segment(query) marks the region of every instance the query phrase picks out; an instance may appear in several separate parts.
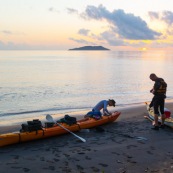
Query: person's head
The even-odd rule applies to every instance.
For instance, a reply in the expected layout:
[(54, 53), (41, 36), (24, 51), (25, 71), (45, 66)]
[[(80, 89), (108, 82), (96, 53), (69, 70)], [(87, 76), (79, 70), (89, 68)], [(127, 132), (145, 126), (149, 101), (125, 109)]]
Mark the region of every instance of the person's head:
[(157, 74), (152, 73), (151, 75), (150, 73), (150, 78), (152, 81), (156, 81), (157, 78), (159, 78), (155, 75)]
[(114, 108), (116, 103), (112, 98), (111, 100), (110, 98), (108, 102), (109, 106), (114, 106)]

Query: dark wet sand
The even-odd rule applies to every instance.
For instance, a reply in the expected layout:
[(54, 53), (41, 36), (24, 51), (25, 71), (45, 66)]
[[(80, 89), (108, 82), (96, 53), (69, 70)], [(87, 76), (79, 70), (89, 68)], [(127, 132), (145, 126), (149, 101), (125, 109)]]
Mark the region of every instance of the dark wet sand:
[[(86, 139), (86, 144), (80, 141), (71, 134), (55, 137), (47, 139), (18, 144), (0, 148), (0, 173), (23, 173), (27, 172), (38, 173), (54, 173), (52, 172), (61, 173), (144, 173), (173, 173), (173, 129), (167, 128), (156, 131), (151, 130), (151, 122), (143, 117), (147, 115), (146, 106), (140, 106), (132, 109), (124, 109), (120, 110), (122, 113), (120, 118), (116, 122), (102, 126), (101, 126), (106, 131), (102, 132), (99, 132), (94, 128), (87, 132), (77, 132), (76, 134)], [(167, 103), (165, 107), (169, 108), (173, 113), (173, 103)], [(127, 118), (130, 114), (131, 118)]]

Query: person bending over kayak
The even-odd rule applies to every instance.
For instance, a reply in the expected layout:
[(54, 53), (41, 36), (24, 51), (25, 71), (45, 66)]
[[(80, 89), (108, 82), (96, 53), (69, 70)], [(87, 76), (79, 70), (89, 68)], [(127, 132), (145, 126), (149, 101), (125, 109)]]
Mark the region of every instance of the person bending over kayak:
[(161, 126), (159, 127), (164, 128), (164, 122), (165, 118), (164, 109), (166, 94), (167, 86), (166, 81), (165, 83), (164, 79), (158, 77), (153, 73), (151, 74), (150, 75), (150, 79), (155, 82), (153, 88), (149, 91), (154, 94), (154, 96), (149, 106), (149, 108), (153, 107), (154, 109), (154, 123), (155, 123), (153, 128), (151, 129), (155, 130), (159, 130), (158, 121), (158, 117), (161, 113), (161, 120), (162, 118)]
[[(98, 120), (99, 118), (100, 120), (102, 115), (107, 116), (112, 115), (112, 113), (108, 111), (107, 107), (109, 106), (113, 106), (115, 107), (116, 102), (112, 99), (108, 99), (110, 100), (103, 100), (97, 103), (93, 109), (91, 110), (93, 111), (88, 112), (84, 117), (84, 119), (78, 121), (78, 122), (82, 122), (88, 120), (90, 116), (91, 117), (94, 118)], [(101, 112), (102, 108), (103, 110), (103, 115)]]

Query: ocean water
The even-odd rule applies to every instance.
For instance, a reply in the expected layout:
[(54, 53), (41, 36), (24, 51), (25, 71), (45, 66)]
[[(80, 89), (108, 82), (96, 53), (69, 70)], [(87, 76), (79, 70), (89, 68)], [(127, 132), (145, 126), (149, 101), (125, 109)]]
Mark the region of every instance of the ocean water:
[(47, 113), (63, 115), (70, 112), (89, 111), (98, 101), (111, 98), (117, 102), (117, 107), (141, 103), (151, 100), (152, 96), (149, 91), (152, 87), (154, 83), (149, 78), (150, 73), (155, 73), (160, 77), (164, 78), (168, 85), (167, 98), (168, 100), (173, 98), (173, 79), (172, 75), (173, 63), (173, 52), (163, 51), (0, 51), (0, 125), (4, 125), (17, 123), (35, 118), (39, 118), (43, 119)]

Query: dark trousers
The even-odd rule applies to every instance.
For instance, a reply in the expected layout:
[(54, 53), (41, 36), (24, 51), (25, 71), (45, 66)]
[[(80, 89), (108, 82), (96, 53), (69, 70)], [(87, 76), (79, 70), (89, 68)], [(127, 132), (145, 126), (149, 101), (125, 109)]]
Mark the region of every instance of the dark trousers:
[[(159, 113), (164, 114), (164, 110), (165, 100), (165, 96), (154, 96), (149, 106), (149, 107), (153, 107), (154, 109), (154, 113), (158, 115), (161, 114)], [(159, 112), (160, 109), (160, 113)]]

